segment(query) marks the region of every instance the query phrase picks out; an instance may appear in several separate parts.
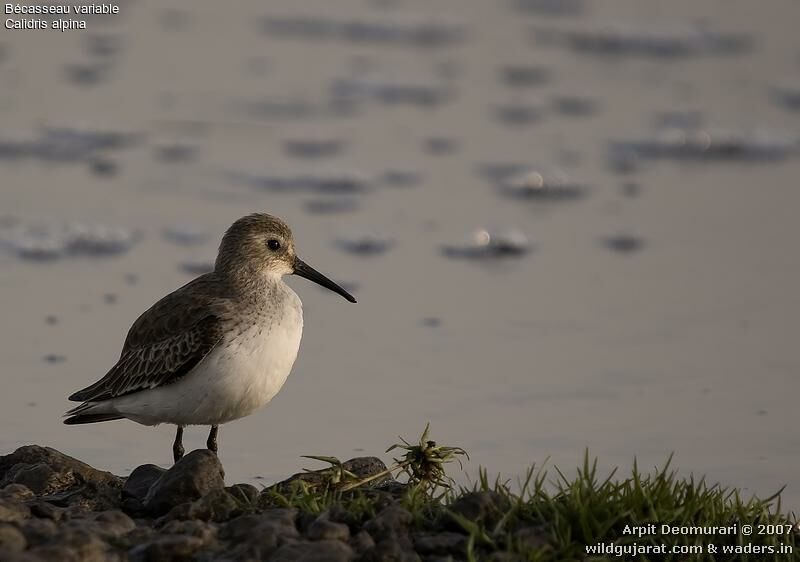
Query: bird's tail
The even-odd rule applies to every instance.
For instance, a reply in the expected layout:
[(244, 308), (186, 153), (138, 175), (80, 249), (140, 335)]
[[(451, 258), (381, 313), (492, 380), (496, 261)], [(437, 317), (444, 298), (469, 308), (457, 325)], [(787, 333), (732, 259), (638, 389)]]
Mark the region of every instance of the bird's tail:
[(87, 402), (65, 412), (66, 419), (64, 419), (64, 424), (72, 425), (110, 421), (124, 418), (116, 412), (93, 412), (93, 410), (99, 409), (97, 403)]

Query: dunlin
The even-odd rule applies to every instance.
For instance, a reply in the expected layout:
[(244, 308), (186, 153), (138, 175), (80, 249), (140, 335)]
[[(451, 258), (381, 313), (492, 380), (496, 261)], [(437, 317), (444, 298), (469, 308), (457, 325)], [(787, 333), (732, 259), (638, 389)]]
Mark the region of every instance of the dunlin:
[(175, 462), (183, 456), (182, 434), (186, 425), (211, 425), (207, 447), (216, 453), (218, 426), (253, 413), (272, 399), (285, 383), (297, 356), (303, 328), (302, 303), (294, 291), (282, 281), (284, 275), (297, 274), (336, 292), (351, 302), (357, 302), (348, 292), (298, 258), (291, 230), (281, 219), (265, 214), (252, 214), (236, 221), (223, 236), (213, 271), (200, 276), (163, 298), (140, 316), (130, 328), (119, 360), (103, 378), (90, 386), (71, 395), (69, 400), (84, 402), (66, 413), (65, 424), (92, 423), (126, 418), (144, 425), (173, 424), (178, 427), (172, 450)]

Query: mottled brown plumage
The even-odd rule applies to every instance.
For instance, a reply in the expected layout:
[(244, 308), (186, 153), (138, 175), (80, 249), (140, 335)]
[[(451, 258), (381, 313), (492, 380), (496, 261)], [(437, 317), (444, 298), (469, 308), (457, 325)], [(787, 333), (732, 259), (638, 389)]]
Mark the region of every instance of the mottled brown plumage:
[(217, 425), (247, 415), (270, 400), (283, 384), (295, 360), (302, 332), (302, 308), (299, 298), (281, 279), (285, 274), (298, 274), (324, 286), (355, 302), (350, 294), (296, 257), (292, 231), (282, 220), (266, 214), (253, 214), (237, 220), (223, 236), (214, 271), (199, 277), (161, 299), (137, 319), (129, 330), (119, 360), (101, 380), (69, 396), (70, 400), (84, 402), (67, 413), (66, 424), (92, 423), (126, 417), (143, 424), (174, 423), (179, 427), (173, 450), (176, 460), (182, 453), (181, 437), (183, 425), (203, 424), (213, 426), (207, 446), (216, 451)]

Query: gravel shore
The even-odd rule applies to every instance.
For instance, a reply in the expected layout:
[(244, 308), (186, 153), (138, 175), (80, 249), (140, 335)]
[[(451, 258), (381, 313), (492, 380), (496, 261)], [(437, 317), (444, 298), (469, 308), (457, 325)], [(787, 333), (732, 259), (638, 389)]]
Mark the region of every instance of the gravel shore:
[[(225, 485), (223, 468), (216, 455), (206, 450), (194, 450), (168, 470), (148, 463), (136, 468), (126, 479), (95, 468), (51, 448), (29, 444), (0, 459), (0, 561), (45, 561), (78, 562), (111, 561), (234, 561), (245, 560), (300, 561), (466, 560), (469, 538), (461, 525), (443, 515), (435, 528), (420, 529), (412, 513), (400, 504), (406, 486), (388, 477), (376, 481), (369, 490), (357, 492), (368, 497), (367, 508), (357, 512), (335, 503), (323, 510), (276, 506), (298, 479), (311, 486), (320, 477), (318, 473), (301, 473), (262, 491), (249, 484)], [(492, 516), (493, 512), (499, 513), (498, 498), (489, 491), (464, 494), (448, 506), (448, 510), (475, 522)], [(344, 462), (345, 468), (361, 478), (385, 470), (383, 462), (373, 457), (363, 457)], [(517, 530), (520, 540), (536, 541), (538, 532), (534, 528)], [(507, 552), (485, 552), (491, 560), (516, 560)]]

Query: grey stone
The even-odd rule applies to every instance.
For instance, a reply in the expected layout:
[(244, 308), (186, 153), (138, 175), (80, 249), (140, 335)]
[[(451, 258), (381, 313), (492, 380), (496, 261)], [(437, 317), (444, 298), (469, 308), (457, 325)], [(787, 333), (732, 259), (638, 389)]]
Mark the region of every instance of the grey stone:
[(307, 531), (307, 536), (312, 540), (335, 540), (348, 541), (350, 534), (349, 527), (345, 524), (333, 522), (323, 517), (319, 517), (312, 522)]
[(101, 471), (51, 448), (34, 445), (21, 447), (9, 455), (0, 456), (0, 487), (12, 483), (22, 483), (39, 495), (51, 494), (62, 491), (79, 482), (91, 482), (95, 484), (116, 487), (120, 487), (121, 479), (108, 472)]
[(297, 516), (297, 511), (292, 509), (271, 509), (258, 514), (252, 514), (244, 515), (232, 520), (222, 527), (220, 531), (220, 538), (233, 541), (245, 541), (259, 534), (275, 536), (276, 542), (278, 538), (287, 539), (294, 539), (300, 536), (295, 524), (295, 520)]
[(465, 555), (468, 538), (463, 534), (451, 532), (443, 532), (439, 533), (430, 533), (418, 534), (413, 537), (413, 541), (415, 549), (419, 554), (442, 555)]
[(366, 523), (364, 528), (375, 540), (379, 541), (386, 538), (393, 538), (407, 533), (407, 529), (413, 519), (411, 513), (402, 507), (393, 504), (389, 506), (382, 511), (374, 518)]
[(167, 470), (163, 468), (152, 464), (147, 464), (136, 467), (126, 479), (122, 489), (122, 498), (134, 498), (143, 502), (152, 484), (160, 478)]
[(62, 527), (57, 534), (52, 540), (52, 545), (69, 548), (77, 554), (81, 562), (105, 562), (107, 555), (110, 551), (110, 547), (96, 535), (85, 529), (72, 527), (67, 529)]
[(28, 543), (32, 545), (42, 544), (51, 540), (58, 532), (58, 526), (54, 521), (47, 519), (29, 519), (21, 526), (21, 530), (25, 536)]
[(27, 541), (24, 535), (18, 528), (13, 525), (5, 523), (0, 523), (0, 559), (4, 559), (11, 554), (23, 551), (27, 546)]
[(106, 538), (123, 536), (133, 530), (136, 526), (135, 522), (128, 516), (121, 511), (117, 510), (107, 510), (96, 514), (94, 517), (95, 527), (100, 535)]
[(542, 526), (523, 527), (514, 532), (512, 537), (517, 546), (523, 551), (532, 550), (540, 550), (549, 546), (548, 534)]
[(258, 497), (259, 492), (257, 488), (251, 484), (241, 483), (226, 488), (226, 491), (238, 501), (243, 504), (254, 504)]
[(218, 530), (216, 526), (203, 521), (191, 520), (180, 521), (175, 520), (168, 523), (160, 529), (160, 533), (168, 535), (180, 535), (193, 536), (201, 539), (204, 545), (210, 544), (217, 538)]
[(391, 538), (380, 541), (373, 547), (362, 554), (360, 559), (364, 562), (383, 562), (389, 560), (396, 562), (420, 562), (420, 557), (413, 549), (409, 540), (403, 541)]
[(0, 490), (0, 499), (16, 502), (20, 502), (25, 501), (34, 497), (34, 493), (26, 486), (22, 484), (9, 484)]
[(59, 521), (64, 517), (65, 509), (57, 507), (45, 501), (34, 501), (27, 504), (30, 510), (31, 515), (35, 517), (42, 518), (51, 519), (55, 521)]
[(205, 521), (210, 521), (221, 522), (229, 520), (232, 516), (241, 512), (240, 503), (224, 489), (217, 489), (211, 491), (191, 504), (188, 513), (189, 519), (199, 519)]
[(472, 492), (465, 494), (448, 506), (449, 510), (462, 516), (472, 521), (485, 523), (491, 527), (502, 517), (504, 512), (509, 508), (508, 502), (504, 497), (497, 493), (492, 491), (481, 491), (479, 492)]
[(149, 542), (136, 546), (128, 551), (128, 557), (131, 562), (159, 562), (183, 560), (189, 560), (197, 551), (203, 547), (203, 541), (199, 538), (194, 536), (174, 535), (166, 535)]
[(347, 562), (354, 559), (354, 554), (349, 545), (337, 540), (321, 540), (312, 542), (293, 542), (285, 544), (276, 550), (269, 558), (269, 562)]
[(191, 452), (180, 460), (151, 485), (144, 502), (145, 507), (150, 514), (157, 515), (165, 513), (178, 504), (188, 501), (194, 501), (215, 490), (220, 490), (224, 488), (224, 471), (216, 454), (205, 449), (200, 449)]
[(362, 530), (352, 537), (349, 542), (350, 545), (357, 554), (361, 554), (376, 546), (374, 541), (368, 532)]
[(30, 509), (25, 504), (4, 500), (0, 500), (0, 522), (8, 523), (21, 521), (30, 517)]

